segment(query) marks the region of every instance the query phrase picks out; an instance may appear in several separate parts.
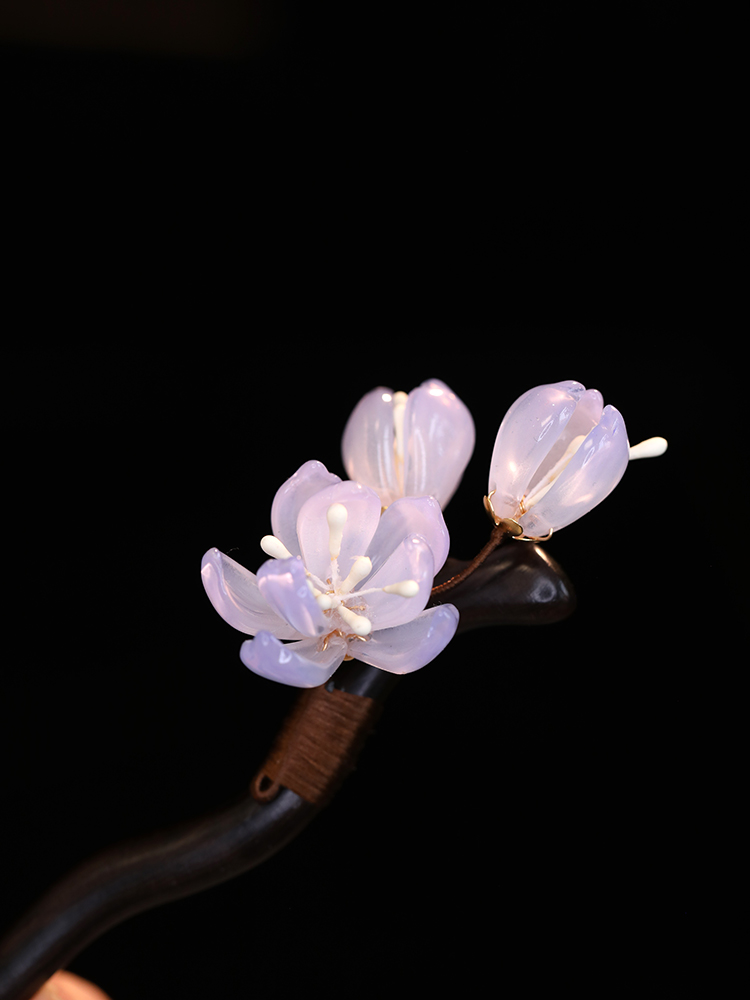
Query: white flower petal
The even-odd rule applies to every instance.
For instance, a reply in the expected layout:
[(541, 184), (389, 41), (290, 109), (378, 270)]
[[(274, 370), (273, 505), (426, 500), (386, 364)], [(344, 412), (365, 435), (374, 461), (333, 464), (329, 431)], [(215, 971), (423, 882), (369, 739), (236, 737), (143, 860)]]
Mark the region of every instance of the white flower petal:
[(597, 389), (588, 389), (582, 393), (576, 404), (574, 412), (565, 425), (558, 439), (545, 456), (532, 477), (529, 486), (529, 490), (534, 490), (535, 486), (563, 457), (576, 438), (584, 439), (597, 424), (601, 418), (604, 405), (602, 395)]
[(527, 492), (532, 478), (560, 436), (575, 410), (577, 402), (586, 389), (579, 382), (569, 381), (539, 386), (528, 391), (511, 405), (500, 425), (493, 450), (490, 468), (488, 493), (493, 491), (492, 504), (498, 517), (516, 517), (520, 501)]
[(403, 597), (396, 593), (377, 592), (366, 595), (367, 609), (365, 613), (372, 622), (374, 630), (395, 627), (413, 619), (424, 609), (429, 599), (435, 574), (432, 551), (425, 539), (417, 535), (408, 535), (378, 571), (361, 584), (363, 590), (398, 583), (409, 580), (418, 583), (417, 593), (410, 597)]
[(629, 447), (624, 421), (618, 410), (609, 405), (604, 408), (600, 422), (589, 434), (552, 487), (530, 511), (518, 520), (524, 530), (530, 536), (547, 535), (550, 529), (558, 530), (581, 517), (604, 499), (616, 486), (628, 465)]
[(395, 500), (400, 493), (394, 458), (393, 390), (379, 386), (363, 397), (352, 412), (346, 425), (342, 439), (342, 456), (344, 467), (349, 478), (367, 485), (376, 490), (380, 497), (382, 506), (387, 506)]
[(347, 644), (344, 640), (334, 637), (324, 651), (319, 650), (319, 640), (307, 639), (287, 644), (282, 643), (274, 636), (266, 632), (260, 632), (254, 640), (247, 640), (241, 645), (240, 658), (246, 667), (262, 677), (292, 686), (306, 688), (318, 686), (327, 682), (343, 660), (347, 650)]
[[(274, 611), (294, 629), (306, 636), (313, 637), (322, 636), (327, 630), (327, 621), (308, 585), (304, 567), (300, 558), (292, 557), (285, 559), (270, 559), (260, 567), (257, 578), (260, 592)], [(276, 629), (272, 629), (274, 634), (278, 634)]]
[(286, 547), (292, 555), (300, 555), (300, 547), (297, 535), (297, 524), (299, 512), (304, 503), (314, 494), (325, 488), (341, 482), (340, 477), (328, 471), (321, 462), (312, 460), (303, 464), (277, 491), (272, 505), (271, 520), (273, 533)]
[(405, 458), (403, 492), (405, 496), (434, 495), (444, 509), (457, 488), (472, 454), (475, 441), (474, 423), (468, 408), (443, 382), (434, 379), (426, 382), (409, 394), (404, 417)]
[(458, 625), (459, 613), (453, 605), (441, 605), (426, 610), (410, 622), (395, 627), (374, 632), (365, 642), (352, 642), (348, 650), (352, 656), (375, 667), (397, 674), (409, 673), (421, 668), (437, 656), (454, 636)]
[(308, 570), (324, 581), (330, 573), (331, 567), (330, 536), (331, 530), (327, 516), (328, 508), (335, 504), (341, 504), (346, 509), (347, 517), (341, 531), (341, 540), (338, 561), (341, 579), (346, 577), (356, 559), (366, 553), (380, 520), (381, 505), (379, 497), (373, 490), (358, 483), (344, 481), (318, 491), (306, 501), (299, 511), (297, 529), (303, 561)]
[(426, 540), (432, 551), (434, 562), (434, 573), (439, 572), (448, 556), (450, 539), (439, 502), (434, 497), (424, 496), (422, 497), (406, 497), (398, 499), (383, 513), (370, 546), (366, 554), (371, 558), (373, 565), (373, 573), (377, 572), (408, 535), (420, 535)]
[(212, 548), (205, 553), (201, 566), (201, 577), (208, 596), (215, 609), (228, 624), (246, 634), (254, 635), (262, 630), (269, 630), (282, 639), (298, 639), (302, 635), (280, 617), (269, 605), (259, 590), (256, 575), (216, 548)]

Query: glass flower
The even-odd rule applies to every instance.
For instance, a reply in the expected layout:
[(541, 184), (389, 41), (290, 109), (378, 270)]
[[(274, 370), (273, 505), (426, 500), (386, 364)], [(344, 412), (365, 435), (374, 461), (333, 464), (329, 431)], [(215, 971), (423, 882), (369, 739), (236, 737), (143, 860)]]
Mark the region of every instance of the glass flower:
[(474, 422), (465, 404), (440, 380), (431, 379), (407, 394), (380, 387), (365, 395), (353, 410), (345, 427), (342, 442), (343, 463), (349, 478), (369, 486), (379, 494), (383, 508), (387, 507), (399, 497), (433, 495), (443, 509), (454, 494), (473, 451), (475, 440)]
[(512, 518), (529, 537), (545, 536), (571, 523), (589, 511), (610, 493), (621, 479), (629, 460), (629, 445), (624, 421), (618, 410), (610, 405), (604, 406), (601, 393), (573, 380), (537, 386), (525, 393), (510, 407), (499, 428), (491, 460), (488, 497), (495, 519)]
[(254, 574), (214, 547), (205, 554), (202, 564), (202, 580), (213, 606), (231, 626), (256, 638), (244, 642), (239, 653), (245, 666), (264, 677), (298, 687), (314, 687), (326, 682), (346, 657), (355, 658), (392, 673), (409, 673), (425, 665), (441, 652), (456, 632), (459, 611), (449, 603), (425, 610), (435, 574), (447, 559), (449, 540), (439, 503), (431, 496), (396, 499), (381, 516), (381, 499), (374, 490), (357, 482), (343, 481), (315, 460), (305, 463), (276, 493), (271, 512), (272, 534), (261, 538), (261, 547), (270, 558)]

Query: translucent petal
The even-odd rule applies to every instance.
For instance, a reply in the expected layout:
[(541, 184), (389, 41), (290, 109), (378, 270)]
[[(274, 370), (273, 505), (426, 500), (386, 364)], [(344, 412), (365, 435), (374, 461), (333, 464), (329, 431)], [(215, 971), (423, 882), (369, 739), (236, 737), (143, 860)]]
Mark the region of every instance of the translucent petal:
[(261, 630), (271, 631), (280, 638), (287, 639), (301, 638), (301, 634), (280, 617), (269, 605), (259, 590), (256, 575), (217, 549), (213, 547), (204, 554), (201, 566), (201, 577), (208, 596), (215, 609), (228, 624), (246, 634), (254, 635)]
[(393, 389), (378, 387), (363, 397), (352, 412), (346, 425), (342, 439), (342, 455), (344, 467), (349, 478), (371, 487), (379, 494), (382, 506), (388, 506), (401, 492), (395, 468), (394, 449)]
[(434, 562), (434, 572), (438, 573), (448, 556), (450, 539), (439, 502), (434, 497), (423, 496), (399, 498), (383, 513), (369, 549), (365, 554), (369, 556), (373, 564), (374, 575), (409, 534), (421, 535), (426, 540), (432, 551)]
[(275, 636), (261, 631), (255, 639), (245, 641), (240, 648), (240, 657), (245, 666), (257, 674), (268, 679), (296, 687), (315, 687), (327, 682), (341, 663), (347, 651), (347, 642), (334, 636), (325, 651), (318, 650), (319, 640), (307, 639), (283, 645)]
[(372, 489), (355, 482), (344, 481), (319, 491), (308, 499), (299, 511), (297, 529), (303, 559), (306, 567), (324, 581), (330, 574), (331, 564), (327, 510), (333, 503), (340, 503), (347, 508), (347, 519), (344, 526), (339, 559), (340, 578), (344, 578), (348, 574), (355, 559), (366, 553), (380, 520), (381, 503), (379, 497)]
[(527, 493), (532, 477), (555, 444), (575, 410), (577, 402), (585, 391), (583, 385), (573, 380), (535, 387), (524, 394), (510, 407), (503, 419), (497, 434), (490, 466), (489, 492), (495, 491), (492, 502), (496, 514), (501, 517), (515, 517), (522, 497)]
[(300, 555), (300, 547), (297, 535), (297, 522), (300, 509), (310, 496), (323, 489), (340, 482), (340, 477), (327, 471), (326, 467), (318, 461), (311, 460), (303, 464), (297, 472), (280, 487), (276, 494), (272, 505), (271, 516), (272, 530), (274, 535), (281, 540), (292, 555)]
[(608, 404), (603, 410), (600, 422), (588, 435), (568, 465), (545, 496), (526, 514), (518, 520), (529, 536), (546, 535), (550, 529), (558, 530), (576, 520), (602, 501), (616, 486), (628, 465), (629, 447), (624, 420), (617, 409)]
[(405, 456), (404, 463), (404, 496), (434, 495), (443, 509), (454, 494), (473, 451), (475, 439), (474, 422), (465, 404), (441, 381), (432, 379), (426, 382), (409, 394), (404, 415)]
[(304, 566), (300, 558), (293, 557), (286, 559), (270, 559), (261, 566), (258, 572), (258, 585), (261, 593), (273, 610), (301, 634), (311, 637), (322, 636), (327, 630), (327, 621), (308, 585)]
[(408, 535), (379, 570), (362, 584), (362, 589), (381, 587), (406, 580), (415, 580), (419, 585), (419, 592), (411, 598), (380, 592), (366, 595), (367, 609), (364, 613), (370, 619), (375, 630), (394, 627), (415, 618), (425, 607), (429, 599), (435, 573), (432, 552), (428, 544), (420, 535)]
[(353, 657), (384, 670), (398, 674), (410, 673), (426, 665), (442, 651), (454, 635), (458, 626), (459, 614), (455, 606), (446, 604), (428, 609), (411, 621), (396, 627), (373, 632), (366, 642), (351, 642), (349, 652)]
[(575, 406), (575, 410), (565, 426), (557, 441), (544, 458), (539, 467), (533, 475), (528, 488), (532, 491), (535, 484), (562, 459), (569, 446), (578, 437), (585, 438), (600, 420), (604, 406), (602, 394), (597, 389), (588, 389), (583, 393)]

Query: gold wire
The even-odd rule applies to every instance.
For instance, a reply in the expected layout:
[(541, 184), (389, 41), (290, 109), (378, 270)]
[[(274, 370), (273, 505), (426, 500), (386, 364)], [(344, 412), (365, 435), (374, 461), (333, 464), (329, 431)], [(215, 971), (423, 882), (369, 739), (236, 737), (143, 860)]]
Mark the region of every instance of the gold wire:
[[(339, 629), (335, 629), (323, 636), (318, 648), (321, 653), (327, 650), (331, 637), (335, 636), (349, 640), (367, 641), (368, 636), (360, 636), (353, 633), (345, 633)], [(349, 659), (353, 658), (347, 655), (344, 659)]]
[(503, 526), (512, 536), (515, 540), (535, 542), (545, 541), (552, 537), (554, 529), (552, 529), (544, 536), (527, 536), (522, 527), (515, 519), (507, 517), (503, 518), (498, 517), (494, 509), (491, 498), (496, 491), (493, 490), (483, 498), (484, 507), (493, 522), (497, 526)]

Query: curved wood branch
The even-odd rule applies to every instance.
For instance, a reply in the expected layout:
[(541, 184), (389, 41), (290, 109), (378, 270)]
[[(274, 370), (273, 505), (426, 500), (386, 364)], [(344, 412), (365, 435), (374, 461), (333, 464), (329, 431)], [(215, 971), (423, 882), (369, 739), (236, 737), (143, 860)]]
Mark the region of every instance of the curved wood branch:
[[(353, 762), (351, 755), (342, 754), (341, 767), (330, 776), (329, 796), (314, 803), (283, 786), (270, 801), (257, 801), (249, 790), (222, 809), (143, 838), (114, 845), (72, 871), (44, 895), (0, 944), (0, 1000), (28, 1000), (56, 970), (65, 966), (91, 942), (113, 926), (138, 913), (220, 884), (253, 868), (282, 848), (305, 828), (344, 779)], [(341, 666), (334, 680), (335, 691), (381, 703), (385, 700), (399, 678), (355, 660)], [(352, 747), (359, 749), (369, 729), (372, 714), (361, 721), (362, 731), (351, 731)]]
[[(542, 546), (527, 542), (507, 540), (492, 549), (480, 563), (449, 558), (435, 581), (432, 604), (453, 603), (460, 611), (459, 633), (486, 626), (551, 624), (567, 618), (575, 609), (576, 599), (573, 585), (561, 567)], [(444, 595), (440, 588), (442, 581), (462, 577)], [(468, 567), (473, 567), (470, 573), (464, 576)]]
[[(259, 802), (248, 792), (216, 812), (144, 838), (115, 845), (76, 868), (43, 896), (0, 945), (0, 1000), (28, 1000), (56, 970), (63, 967), (99, 935), (133, 915), (224, 882), (255, 867), (298, 835), (322, 808), (323, 801), (313, 802), (282, 786), (269, 801)], [(559, 566), (535, 545), (518, 543), (499, 546), (450, 590), (447, 600), (457, 606), (461, 615), (459, 632), (487, 625), (544, 623), (562, 620), (576, 605), (571, 584)], [(382, 703), (400, 678), (354, 660), (343, 664), (329, 685), (338, 691)], [(450, 559), (437, 581), (459, 574), (466, 563)], [(344, 778), (353, 760), (349, 756), (332, 778), (331, 794)], [(357, 750), (365, 733), (352, 733), (352, 746)]]
[(262, 806), (247, 794), (217, 812), (141, 839), (113, 846), (79, 866), (48, 891), (6, 938), (0, 949), (0, 997), (4, 1000), (28, 1000), (55, 971), (67, 965), (83, 948), (113, 926), (142, 911), (200, 891), (249, 870), (283, 847), (305, 827), (319, 809), (285, 789), (273, 802)]

